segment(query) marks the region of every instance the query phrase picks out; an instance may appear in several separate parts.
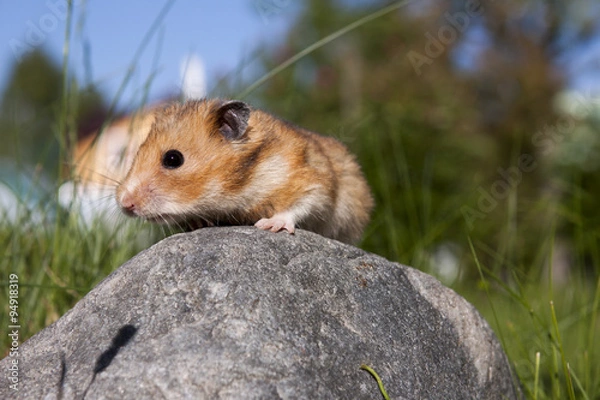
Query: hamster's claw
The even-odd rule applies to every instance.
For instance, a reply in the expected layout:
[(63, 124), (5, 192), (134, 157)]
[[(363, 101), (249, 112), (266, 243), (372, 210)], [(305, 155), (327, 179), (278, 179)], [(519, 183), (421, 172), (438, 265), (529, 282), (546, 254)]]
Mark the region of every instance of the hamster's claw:
[(269, 230), (272, 232), (278, 232), (282, 230), (286, 230), (291, 234), (293, 234), (295, 230), (294, 220), (287, 214), (277, 214), (270, 218), (264, 218), (255, 223), (255, 226), (263, 230)]

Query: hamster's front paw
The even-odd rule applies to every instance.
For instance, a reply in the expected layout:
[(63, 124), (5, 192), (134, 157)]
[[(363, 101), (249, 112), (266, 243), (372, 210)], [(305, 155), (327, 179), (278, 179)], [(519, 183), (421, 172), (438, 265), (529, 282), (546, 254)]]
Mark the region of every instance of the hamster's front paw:
[(264, 218), (255, 223), (255, 226), (263, 230), (269, 230), (272, 232), (278, 232), (282, 230), (287, 230), (291, 234), (293, 234), (295, 230), (295, 226), (294, 221), (291, 215), (287, 213), (279, 213), (270, 218)]

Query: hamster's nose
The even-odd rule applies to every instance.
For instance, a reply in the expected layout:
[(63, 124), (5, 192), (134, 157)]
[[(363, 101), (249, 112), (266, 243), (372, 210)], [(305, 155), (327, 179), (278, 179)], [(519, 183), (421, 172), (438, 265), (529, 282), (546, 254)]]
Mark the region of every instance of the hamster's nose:
[(124, 203), (123, 205), (122, 203), (122, 208), (127, 211), (131, 212), (134, 211), (135, 207), (135, 204), (133, 203)]
[(119, 200), (119, 204), (123, 212), (128, 215), (132, 215), (135, 214), (136, 208), (137, 208), (135, 203), (131, 197), (126, 195), (122, 196)]

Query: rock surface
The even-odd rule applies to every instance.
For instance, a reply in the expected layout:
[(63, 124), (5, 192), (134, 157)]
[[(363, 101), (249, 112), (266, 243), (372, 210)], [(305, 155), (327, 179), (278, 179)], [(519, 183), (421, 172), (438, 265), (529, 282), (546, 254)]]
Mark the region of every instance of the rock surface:
[(252, 227), (208, 228), (169, 237), (133, 258), (110, 275), (59, 320), (20, 346), (18, 393), (10, 389), (6, 374), (11, 359), (1, 360), (0, 398), (123, 399), (383, 399), (374, 378), (360, 367), (363, 363), (377, 371), (391, 399), (513, 399), (522, 397), (505, 356), (493, 332), (469, 303), (428, 275), (349, 246), (302, 230), (293, 235), (260, 231)]

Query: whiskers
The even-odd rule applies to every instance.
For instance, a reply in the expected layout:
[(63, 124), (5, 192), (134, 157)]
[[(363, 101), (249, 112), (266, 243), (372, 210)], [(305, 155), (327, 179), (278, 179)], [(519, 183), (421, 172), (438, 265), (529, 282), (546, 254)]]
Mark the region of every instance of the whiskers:
[(179, 201), (168, 193), (159, 193), (152, 191), (152, 195), (145, 196), (137, 199), (136, 207), (132, 207), (131, 211), (123, 212), (116, 197), (116, 190), (122, 181), (107, 174), (95, 172), (96, 176), (102, 178), (95, 181), (86, 181), (77, 183), (72, 181), (65, 183), (60, 190), (61, 203), (65, 209), (76, 215), (81, 222), (88, 230), (99, 229), (114, 231), (132, 231), (134, 237), (136, 231), (147, 230), (154, 237), (165, 237), (177, 233), (191, 231), (205, 227), (239, 225), (251, 225), (255, 223), (236, 206), (231, 202), (226, 204), (218, 203), (216, 199), (207, 199), (201, 204), (189, 204)]
[(77, 171), (77, 172), (73, 179), (84, 184), (92, 183), (101, 184), (110, 184), (116, 188), (121, 182), (118, 176), (125, 175), (120, 170), (119, 166), (117, 166), (110, 171), (102, 172), (87, 165), (75, 164), (70, 164), (69, 166), (72, 171)]

